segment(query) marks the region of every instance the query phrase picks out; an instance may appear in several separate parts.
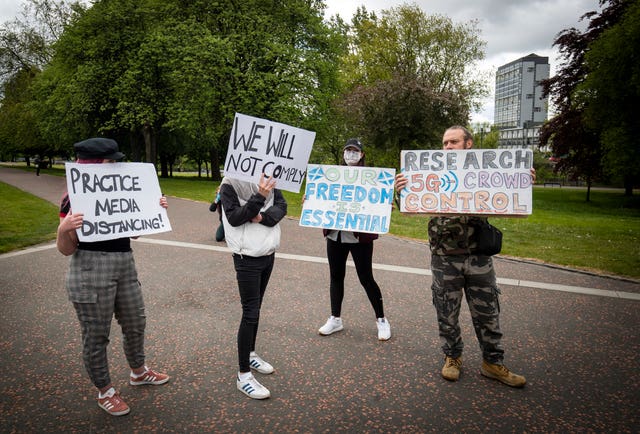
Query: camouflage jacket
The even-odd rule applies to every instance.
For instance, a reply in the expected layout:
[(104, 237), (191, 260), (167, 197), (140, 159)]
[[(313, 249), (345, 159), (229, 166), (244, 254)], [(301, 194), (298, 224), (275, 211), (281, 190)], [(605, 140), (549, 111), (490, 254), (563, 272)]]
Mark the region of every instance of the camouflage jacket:
[(428, 225), (428, 233), (431, 253), (435, 255), (458, 255), (471, 254), (476, 247), (476, 242), (474, 238), (474, 227), (473, 222), (481, 220), (486, 220), (486, 218), (473, 216), (459, 215), (454, 216), (439, 216), (431, 218)]

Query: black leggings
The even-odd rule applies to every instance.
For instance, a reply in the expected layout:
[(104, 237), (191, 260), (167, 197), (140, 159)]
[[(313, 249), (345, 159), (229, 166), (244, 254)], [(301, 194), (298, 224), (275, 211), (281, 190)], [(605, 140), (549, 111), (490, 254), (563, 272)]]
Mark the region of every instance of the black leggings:
[(255, 345), (259, 322), (260, 311), (266, 288), (273, 268), (275, 255), (273, 254), (261, 257), (253, 257), (234, 254), (233, 256), (242, 307), (242, 317), (237, 336), (239, 367), (239, 372), (250, 372), (250, 352), (255, 350)]
[(359, 280), (365, 290), (371, 304), (375, 312), (377, 318), (383, 318), (384, 314), (382, 294), (378, 285), (374, 279), (372, 269), (373, 242), (365, 243), (344, 243), (333, 241), (327, 238), (327, 254), (330, 271), (330, 288), (331, 314), (336, 317), (341, 317), (341, 307), (344, 296), (344, 281), (346, 270), (346, 262), (350, 251), (353, 259)]

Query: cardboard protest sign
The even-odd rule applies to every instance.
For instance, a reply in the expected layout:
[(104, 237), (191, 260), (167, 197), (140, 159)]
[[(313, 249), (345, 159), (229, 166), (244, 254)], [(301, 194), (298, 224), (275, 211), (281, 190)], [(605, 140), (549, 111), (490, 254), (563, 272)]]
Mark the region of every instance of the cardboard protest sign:
[(349, 166), (316, 165), (310, 164), (308, 170), (303, 208), (300, 220), (300, 226), (373, 233), (387, 233), (389, 229), (394, 191), (393, 187), (395, 174), (395, 169)]
[(523, 149), (501, 149), (480, 150), (471, 149), (454, 151), (436, 150), (414, 150), (401, 152), (401, 169), (408, 180), (407, 187), (401, 192), (400, 201), (401, 211), (411, 213), (446, 214), (463, 214), (501, 216), (526, 216), (532, 213), (532, 181), (530, 170), (533, 164), (533, 154), (531, 150)]
[(154, 165), (149, 163), (122, 163), (88, 164), (66, 163), (67, 186), (72, 212), (84, 214), (82, 228), (77, 230), (79, 241), (92, 242), (171, 231), (171, 226), (165, 209), (160, 206), (161, 191)]
[(224, 176), (237, 179), (258, 183), (262, 173), (277, 179), (276, 188), (298, 193), (306, 175), (306, 168), (315, 137), (315, 132), (313, 132), (279, 123), (236, 113), (232, 130), (224, 168)]

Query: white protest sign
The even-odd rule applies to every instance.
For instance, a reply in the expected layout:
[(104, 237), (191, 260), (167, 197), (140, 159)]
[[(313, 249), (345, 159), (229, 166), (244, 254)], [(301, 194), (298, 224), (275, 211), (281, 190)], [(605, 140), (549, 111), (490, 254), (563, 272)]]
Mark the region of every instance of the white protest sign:
[(84, 214), (82, 229), (77, 230), (79, 241), (91, 242), (144, 235), (171, 231), (171, 226), (165, 208), (160, 206), (161, 191), (154, 165), (149, 163), (118, 163), (88, 164), (69, 163), (65, 164), (67, 186), (72, 212)]
[(308, 168), (304, 202), (300, 220), (300, 226), (371, 233), (387, 233), (389, 229), (394, 191), (393, 187), (395, 174), (395, 169), (349, 166), (316, 165), (310, 164)]
[(263, 172), (267, 175), (277, 179), (276, 188), (298, 193), (306, 174), (306, 168), (315, 137), (315, 132), (313, 132), (279, 123), (236, 113), (229, 143), (224, 169), (224, 176), (237, 179), (258, 183)]
[(400, 196), (400, 208), (402, 212), (437, 214), (463, 214), (501, 216), (526, 216), (532, 213), (532, 180), (530, 170), (533, 164), (533, 154), (531, 150), (523, 149), (502, 149), (478, 150), (470, 149), (453, 151), (437, 150), (414, 150), (401, 152), (401, 170), (408, 179), (408, 183)]

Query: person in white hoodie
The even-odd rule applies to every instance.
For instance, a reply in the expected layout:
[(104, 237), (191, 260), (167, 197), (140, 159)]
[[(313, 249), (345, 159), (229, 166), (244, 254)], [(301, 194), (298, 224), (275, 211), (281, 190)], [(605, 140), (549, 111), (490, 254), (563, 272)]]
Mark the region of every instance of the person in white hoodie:
[(261, 307), (267, 285), (274, 265), (275, 253), (280, 243), (280, 231), (279, 222), (287, 214), (287, 204), (280, 190), (276, 189), (276, 180), (268, 177), (263, 173), (258, 184), (225, 177), (222, 182), (220, 190), (222, 209), (222, 219), (224, 227), (226, 243), (233, 253), (233, 257), (242, 308), (242, 316), (237, 337), (239, 368), (236, 381), (237, 388), (246, 395), (254, 399), (265, 399), (270, 397), (270, 391), (258, 382), (252, 374), (251, 369), (263, 374), (271, 374), (275, 369), (255, 352), (255, 346)]

